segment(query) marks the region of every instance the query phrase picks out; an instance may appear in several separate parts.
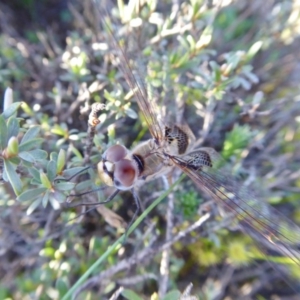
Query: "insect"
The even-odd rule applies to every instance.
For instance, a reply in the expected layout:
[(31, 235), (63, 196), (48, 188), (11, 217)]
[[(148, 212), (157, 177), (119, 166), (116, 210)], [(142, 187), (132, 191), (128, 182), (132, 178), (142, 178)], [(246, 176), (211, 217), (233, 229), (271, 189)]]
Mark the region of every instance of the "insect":
[(300, 253), (297, 247), (300, 241), (300, 230), (295, 224), (273, 208), (257, 198), (248, 188), (244, 187), (231, 176), (219, 169), (221, 158), (213, 148), (195, 147), (196, 138), (187, 125), (165, 123), (158, 118), (158, 110), (155, 103), (149, 99), (146, 87), (138, 75), (132, 71), (130, 63), (124, 51), (118, 44), (112, 34), (112, 41), (119, 54), (120, 66), (128, 84), (136, 99), (140, 110), (152, 136), (149, 140), (139, 144), (131, 150), (122, 145), (117, 144), (110, 147), (103, 153), (102, 159), (97, 166), (98, 174), (105, 184), (122, 191), (131, 190), (135, 196), (137, 207), (136, 215), (139, 209), (139, 200), (136, 193), (137, 188), (147, 182), (162, 176), (170, 174), (174, 168), (178, 168), (188, 176), (198, 188), (214, 200), (226, 211), (230, 211), (240, 223), (240, 228), (264, 246), (277, 251), (288, 257), (300, 267)]
[(297, 245), (300, 241), (300, 230), (297, 225), (290, 221), (270, 206), (256, 198), (252, 193), (228, 174), (224, 174), (218, 169), (222, 161), (221, 157), (214, 149), (205, 147), (195, 148), (195, 136), (187, 125), (173, 125), (165, 124), (158, 119), (159, 112), (155, 103), (149, 100), (146, 88), (139, 76), (134, 74), (124, 51), (117, 43), (114, 37), (112, 37), (114, 47), (119, 49), (120, 66), (129, 86), (134, 94), (140, 110), (146, 122), (152, 136), (150, 140), (141, 143), (131, 150), (121, 145), (114, 145), (108, 148), (102, 155), (102, 159), (97, 166), (98, 174), (107, 185), (112, 186), (119, 190), (133, 190), (146, 182), (167, 174), (174, 168), (179, 168), (196, 184), (198, 188), (207, 194), (227, 210), (234, 212), (236, 216), (244, 225), (248, 232), (253, 231), (253, 236), (271, 244), (271, 248), (276, 245), (287, 255), (291, 256), (300, 265), (300, 252), (289, 245)]

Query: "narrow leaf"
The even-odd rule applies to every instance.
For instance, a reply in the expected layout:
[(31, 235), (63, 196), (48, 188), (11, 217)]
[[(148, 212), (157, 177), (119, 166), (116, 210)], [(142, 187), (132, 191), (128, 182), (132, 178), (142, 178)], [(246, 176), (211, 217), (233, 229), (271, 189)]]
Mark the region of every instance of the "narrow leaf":
[(79, 174), (85, 170), (87, 168), (85, 167), (76, 167), (68, 169), (63, 172), (63, 176), (67, 178), (71, 177), (78, 173)]
[(51, 194), (49, 197), (49, 201), (51, 204), (54, 210), (56, 210), (60, 209), (60, 205), (59, 201), (55, 198), (54, 194)]
[(1, 114), (0, 117), (0, 146), (2, 150), (6, 147), (8, 138), (8, 131), (6, 122), (3, 116)]
[(61, 149), (59, 152), (57, 160), (57, 174), (60, 174), (62, 171), (65, 165), (66, 159), (66, 153), (64, 149)]
[(27, 152), (30, 153), (33, 157), (34, 155), (35, 160), (45, 160), (47, 158), (48, 154), (46, 151), (39, 149), (33, 149), (35, 150), (31, 150)]
[(7, 119), (13, 115), (21, 105), (23, 103), (21, 102), (16, 102), (12, 104), (6, 109), (4, 111), (2, 114), (5, 119)]
[(28, 152), (26, 151), (22, 151), (24, 152), (20, 152), (18, 155), (21, 159), (32, 163), (35, 162), (35, 157)]
[(56, 162), (52, 160), (50, 160), (47, 166), (47, 175), (48, 179), (52, 182), (56, 176)]
[(56, 162), (58, 157), (58, 156), (57, 152), (51, 152), (50, 156), (50, 160), (52, 160)]
[(56, 191), (53, 193), (53, 197), (57, 202), (61, 203), (65, 202), (66, 198), (66, 195), (60, 191)]
[[(181, 294), (179, 293), (181, 292), (174, 290), (176, 291), (171, 291), (167, 293), (163, 299), (164, 300), (169, 300), (180, 299)], [(188, 299), (187, 297), (186, 299)]]
[(76, 189), (77, 191), (90, 190), (91, 188), (91, 183), (92, 183), (90, 179), (82, 181), (81, 181), (76, 185)]
[(16, 117), (12, 117), (8, 119), (7, 126), (8, 130), (7, 135), (8, 133), (8, 138), (12, 137), (13, 136), (17, 136), (19, 132), (19, 123), (18, 119), (14, 118)]
[(13, 136), (9, 139), (7, 149), (7, 155), (10, 157), (14, 157), (18, 155), (19, 150), (19, 146), (17, 138), (14, 136)]
[(49, 194), (50, 196), (49, 191), (50, 190), (47, 190), (42, 198), (42, 201), (41, 201), (44, 208), (47, 206), (49, 199)]
[(127, 289), (126, 289), (122, 292), (122, 296), (126, 298), (126, 299), (133, 300), (142, 300), (142, 298), (136, 294), (136, 293), (131, 290)]
[(4, 165), (8, 179), (16, 195), (20, 195), (22, 191), (22, 183), (18, 175), (15, 170), (14, 166), (13, 165), (10, 161), (6, 160), (4, 160)]
[(35, 139), (31, 139), (25, 142), (23, 142), (23, 139), (19, 147), (19, 151), (25, 151), (30, 150), (39, 146), (43, 141), (43, 139), (41, 138), (33, 138)]
[(28, 141), (29, 140), (34, 139), (36, 137), (40, 130), (40, 127), (38, 126), (34, 126), (30, 128), (29, 128), (25, 134), (24, 135), (21, 141), (21, 145), (22, 144)]
[(43, 172), (41, 172), (40, 175), (40, 179), (45, 188), (50, 189), (52, 188), (51, 182), (50, 181), (46, 174)]
[(75, 183), (71, 182), (60, 182), (55, 185), (55, 186), (58, 190), (63, 191), (68, 191), (73, 189), (75, 185)]
[(67, 278), (63, 277), (65, 278), (57, 278), (56, 282), (55, 283), (55, 287), (58, 292), (59, 292), (60, 298), (61, 298), (63, 294), (64, 294), (68, 291), (69, 287), (69, 285), (67, 281)]
[(12, 157), (10, 158), (9, 159), (9, 160), (12, 164), (17, 165), (21, 164), (20, 163), (20, 161), (19, 157)]
[(28, 215), (29, 215), (40, 205), (42, 201), (42, 197), (40, 197), (34, 201), (28, 208), (26, 212), (27, 214)]
[(6, 170), (5, 169), (4, 167), (2, 177), (5, 182), (9, 182), (9, 181)]
[(17, 200), (21, 202), (35, 199), (37, 197), (43, 193), (47, 190), (46, 188), (42, 187), (43, 188), (38, 188), (27, 190), (17, 197)]
[(9, 87), (5, 89), (4, 99), (3, 110), (5, 110), (12, 105), (13, 101), (13, 90)]
[(29, 172), (35, 180), (37, 180), (37, 182), (41, 183), (40, 178), (40, 171), (37, 169), (33, 167), (29, 168), (28, 169)]

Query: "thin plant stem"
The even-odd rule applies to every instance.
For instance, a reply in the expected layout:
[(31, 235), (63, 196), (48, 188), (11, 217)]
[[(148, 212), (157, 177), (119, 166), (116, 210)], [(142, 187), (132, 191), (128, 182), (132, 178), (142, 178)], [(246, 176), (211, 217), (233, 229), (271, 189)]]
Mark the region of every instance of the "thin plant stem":
[(173, 185), (158, 198), (140, 215), (128, 230), (125, 236), (125, 233), (113, 243), (98, 259), (78, 280), (68, 291), (63, 297), (62, 300), (73, 299), (74, 292), (78, 289), (80, 285), (84, 283), (91, 274), (108, 258), (110, 254), (116, 251), (117, 247), (123, 243), (127, 236), (128, 237), (139, 225), (154, 208), (173, 190), (175, 186), (179, 184), (183, 179), (186, 175), (182, 175)]

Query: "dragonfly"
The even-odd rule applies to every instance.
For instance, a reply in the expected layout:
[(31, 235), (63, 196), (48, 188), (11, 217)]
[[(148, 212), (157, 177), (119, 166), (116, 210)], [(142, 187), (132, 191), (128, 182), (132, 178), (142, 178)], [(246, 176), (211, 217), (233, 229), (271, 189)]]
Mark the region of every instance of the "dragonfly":
[(139, 199), (136, 192), (138, 188), (148, 182), (163, 176), (167, 176), (177, 169), (186, 174), (194, 183), (197, 188), (218, 204), (226, 212), (230, 212), (239, 222), (240, 229), (257, 241), (264, 247), (274, 250), (289, 258), (292, 262), (300, 267), (300, 252), (297, 247), (300, 243), (300, 228), (274, 208), (260, 199), (256, 195), (227, 172), (222, 171), (222, 160), (220, 156), (213, 148), (203, 147), (197, 147), (196, 138), (187, 124), (168, 124), (159, 118), (159, 110), (155, 101), (151, 101), (145, 84), (138, 72), (133, 72), (131, 64), (125, 51), (118, 43), (113, 33), (110, 31), (113, 47), (117, 50), (121, 70), (134, 96), (152, 137), (148, 140), (140, 143), (131, 150), (120, 144), (112, 145), (103, 153), (102, 158), (97, 165), (97, 172), (99, 176), (106, 185), (114, 188), (118, 191), (132, 191), (136, 202), (137, 208), (133, 218), (137, 215), (140, 209)]

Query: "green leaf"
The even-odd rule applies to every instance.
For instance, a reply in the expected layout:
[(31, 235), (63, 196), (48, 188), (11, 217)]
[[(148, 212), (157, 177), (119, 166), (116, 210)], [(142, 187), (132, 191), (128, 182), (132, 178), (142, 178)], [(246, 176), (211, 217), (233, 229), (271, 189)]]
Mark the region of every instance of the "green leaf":
[(57, 174), (60, 174), (62, 171), (65, 165), (66, 161), (66, 153), (64, 149), (61, 149), (59, 152), (57, 160)]
[(177, 290), (173, 290), (175, 291), (171, 291), (166, 294), (163, 299), (164, 300), (169, 300), (180, 299), (181, 293)]
[(67, 128), (63, 128), (59, 125), (55, 124), (51, 130), (51, 133), (58, 134), (56, 135), (64, 136), (68, 133)]
[(52, 188), (51, 182), (50, 181), (46, 174), (43, 172), (40, 173), (40, 178), (41, 182), (44, 186), (45, 188), (50, 189)]
[(56, 250), (52, 247), (46, 247), (40, 251), (39, 254), (40, 256), (45, 257), (50, 257), (50, 258), (54, 257), (55, 251)]
[(12, 104), (6, 109), (5, 110), (2, 114), (2, 116), (6, 119), (7, 119), (13, 115), (18, 109), (21, 106), (22, 102), (16, 102)]
[(54, 160), (50, 160), (47, 166), (47, 175), (48, 179), (52, 182), (56, 176), (56, 162)]
[(54, 186), (58, 189), (56, 190), (64, 191), (68, 191), (73, 189), (75, 185), (75, 183), (71, 182), (60, 182), (58, 183)]
[(48, 203), (50, 195), (49, 189), (47, 189), (43, 197), (42, 198), (42, 202), (41, 200), (43, 207), (46, 207)]
[(77, 191), (81, 191), (91, 189), (91, 185), (92, 183), (90, 179), (82, 181), (81, 181), (76, 185), (76, 189)]
[[(66, 198), (66, 195), (63, 193), (59, 191), (55, 191), (52, 195), (52, 198), (56, 200), (57, 202), (61, 203), (65, 202)], [(50, 199), (51, 201), (51, 196)]]
[(4, 160), (4, 165), (8, 179), (16, 195), (20, 195), (22, 191), (22, 183), (18, 175), (15, 170), (14, 166), (10, 161), (6, 160)]
[(44, 140), (41, 138), (33, 138), (35, 139), (31, 139), (25, 142), (23, 142), (23, 138), (19, 147), (19, 151), (21, 152), (22, 151), (32, 150), (30, 149), (35, 148), (39, 146), (39, 144), (43, 142)]
[[(49, 201), (52, 206), (54, 210), (56, 210), (60, 209), (60, 204), (58, 200), (54, 195), (55, 194), (50, 194), (49, 199)], [(65, 199), (65, 196), (64, 197)]]
[[(3, 110), (5, 110), (10, 106), (12, 105), (13, 101), (13, 90), (9, 87), (7, 87), (4, 94), (3, 105)], [(7, 70), (3, 70), (2, 68), (1, 73), (2, 73), (1, 75), (6, 73), (7, 72), (9, 71)], [(9, 74), (8, 72), (7, 75)]]
[(12, 117), (8, 119), (7, 125), (8, 131), (7, 129), (8, 138), (12, 137), (13, 136), (17, 137), (17, 136), (19, 132), (19, 123), (18, 119), (14, 118), (16, 117)]
[(27, 152), (32, 155), (33, 157), (34, 155), (35, 160), (45, 160), (47, 158), (48, 154), (46, 151), (39, 149), (33, 149), (35, 150), (31, 150)]
[(18, 139), (14, 136), (13, 136), (9, 139), (7, 149), (7, 154), (9, 157), (13, 157), (18, 155), (19, 149)]
[(11, 163), (15, 165), (19, 165), (20, 164), (20, 160), (19, 157), (12, 157), (8, 159)]
[(128, 107), (127, 109), (126, 107), (125, 113), (127, 116), (133, 119), (137, 119), (138, 117), (137, 113), (132, 109)]
[(60, 291), (59, 292), (60, 297), (61, 296), (65, 294), (69, 288), (69, 287), (68, 283), (67, 283), (65, 278), (57, 278), (55, 285), (56, 290)]
[(256, 41), (250, 48), (247, 53), (247, 57), (249, 61), (251, 59), (259, 52), (263, 45), (263, 41)]
[(40, 127), (38, 126), (34, 126), (30, 128), (29, 128), (25, 134), (24, 135), (21, 141), (21, 145), (22, 144), (30, 140), (35, 138), (39, 132), (40, 131)]
[(32, 167), (28, 169), (29, 172), (32, 176), (37, 182), (41, 183), (40, 178), (40, 171), (37, 169), (33, 167)]
[(51, 152), (50, 155), (50, 160), (52, 160), (56, 162), (57, 162), (58, 155), (57, 152)]
[(27, 215), (29, 215), (40, 205), (42, 201), (42, 197), (40, 197), (34, 201), (28, 208), (26, 212)]
[(3, 174), (2, 175), (3, 179), (5, 182), (9, 182), (9, 181), (6, 170), (5, 171), (5, 167), (3, 170)]
[(35, 157), (28, 152), (26, 151), (22, 151), (24, 152), (20, 152), (18, 155), (22, 160), (33, 163), (34, 161), (35, 163)]
[(254, 133), (250, 128), (248, 125), (241, 126), (235, 125), (237, 126), (234, 126), (233, 130), (227, 134), (226, 135), (226, 139), (224, 143), (223, 152), (222, 150), (222, 155), (225, 159), (229, 157), (234, 154), (237, 150), (241, 150), (245, 148), (247, 146), (254, 134)]
[(46, 188), (42, 187), (43, 188), (38, 188), (27, 190), (21, 194), (17, 197), (17, 201), (21, 201), (20, 202), (32, 200), (34, 199), (43, 193), (47, 190)]
[(126, 299), (133, 300), (144, 300), (141, 297), (131, 290), (127, 289), (126, 289), (122, 292), (122, 296), (126, 298)]
[(64, 169), (63, 176), (67, 178), (68, 178), (73, 176), (78, 173), (78, 175), (86, 169), (86, 167), (76, 167), (72, 168), (69, 169), (65, 170)]
[(6, 147), (8, 139), (8, 131), (6, 122), (3, 116), (1, 114), (0, 117), (0, 146), (2, 150)]

